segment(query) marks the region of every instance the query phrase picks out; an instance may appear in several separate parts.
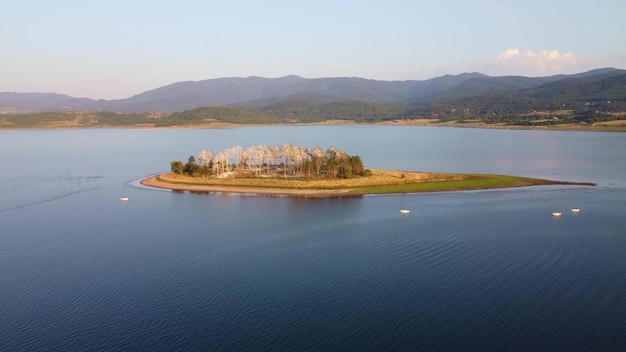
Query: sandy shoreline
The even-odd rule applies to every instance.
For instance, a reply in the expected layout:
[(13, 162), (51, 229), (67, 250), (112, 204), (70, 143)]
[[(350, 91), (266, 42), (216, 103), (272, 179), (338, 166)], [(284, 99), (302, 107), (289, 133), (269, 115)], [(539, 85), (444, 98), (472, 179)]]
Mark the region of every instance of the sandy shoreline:
[(160, 181), (157, 176), (152, 176), (141, 180), (140, 183), (145, 186), (178, 191), (185, 191), (203, 193), (214, 193), (218, 194), (223, 193), (252, 194), (297, 197), (315, 197), (319, 198), (328, 197), (356, 197), (361, 196), (365, 193), (348, 189), (326, 190), (287, 189), (279, 188), (246, 187), (234, 186), (198, 185), (178, 184)]

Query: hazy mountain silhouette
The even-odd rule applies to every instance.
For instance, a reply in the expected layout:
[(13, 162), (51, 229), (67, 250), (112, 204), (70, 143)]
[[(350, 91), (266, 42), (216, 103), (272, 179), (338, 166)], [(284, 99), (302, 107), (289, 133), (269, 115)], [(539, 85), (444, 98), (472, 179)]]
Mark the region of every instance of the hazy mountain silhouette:
[(501, 92), (533, 88), (566, 79), (591, 79), (605, 77), (626, 71), (610, 68), (604, 68), (573, 75), (557, 75), (545, 77), (528, 77), (514, 76), (492, 77), (478, 73), (465, 73), (457, 75), (446, 75), (426, 80), (385, 81), (351, 77), (321, 78), (310, 79), (292, 75), (279, 78), (250, 77), (246, 78), (222, 78), (193, 81), (178, 82), (141, 93), (125, 99), (109, 100), (97, 100), (86, 98), (76, 98), (54, 93), (24, 93), (0, 92), (0, 112), (76, 111), (157, 112), (174, 112), (209, 106), (262, 107), (293, 100), (323, 103), (358, 101), (377, 103), (394, 103), (409, 104), (430, 100), (466, 98)]

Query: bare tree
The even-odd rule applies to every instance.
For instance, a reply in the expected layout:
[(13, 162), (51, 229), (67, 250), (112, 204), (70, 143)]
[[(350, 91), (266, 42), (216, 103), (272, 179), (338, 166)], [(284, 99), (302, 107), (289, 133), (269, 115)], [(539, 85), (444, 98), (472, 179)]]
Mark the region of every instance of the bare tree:
[(257, 164), (258, 176), (261, 176), (262, 168), (262, 166), (264, 159), (266, 147), (265, 145), (260, 145), (255, 147), (254, 152), (255, 150), (255, 159), (257, 160)]
[(281, 155), (283, 160), (284, 168), (284, 177), (288, 176), (287, 175), (287, 170), (291, 164), (291, 160), (292, 146), (290, 143), (286, 142), (281, 148)]
[(291, 150), (291, 158), (295, 164), (295, 170), (296, 174), (298, 174), (302, 171), (302, 167), (304, 162), (306, 158), (306, 148), (302, 147), (294, 146)]
[(323, 167), (325, 157), (325, 153), (321, 147), (317, 146), (311, 153), (312, 158), (314, 163), (316, 175), (320, 176), (320, 172), (322, 165)]
[(249, 170), (249, 166), (248, 163), (250, 159), (251, 158), (247, 148), (244, 150), (243, 150), (240, 156), (240, 163), (243, 167), (244, 171), (247, 166)]
[(211, 151), (207, 151), (203, 150), (204, 151), (200, 151), (198, 159), (199, 165), (203, 167), (207, 167), (213, 159), (213, 155), (212, 155)]
[(277, 174), (276, 172), (277, 166), (280, 162), (281, 158), (281, 149), (279, 146), (273, 145), (268, 148), (268, 153), (274, 165), (274, 176), (278, 175)]
[(216, 174), (219, 175), (226, 173), (228, 171), (229, 167), (228, 155), (225, 152), (221, 151), (215, 156), (214, 161), (214, 169), (216, 169)]
[(238, 169), (241, 165), (241, 156), (244, 151), (243, 147), (239, 145), (236, 145), (232, 147), (225, 150), (232, 164), (236, 165)]

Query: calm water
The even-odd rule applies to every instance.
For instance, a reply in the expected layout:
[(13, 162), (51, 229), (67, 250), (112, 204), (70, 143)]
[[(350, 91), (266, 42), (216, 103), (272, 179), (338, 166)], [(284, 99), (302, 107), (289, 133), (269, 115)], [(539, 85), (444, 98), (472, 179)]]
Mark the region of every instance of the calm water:
[[(72, 351), (365, 350), (431, 350), (496, 351), (560, 350), (619, 351), (626, 343), (626, 133), (486, 130), (447, 128), (350, 126), (346, 127), (262, 127), (216, 130), (102, 130), (0, 131), (0, 351)], [(286, 141), (304, 146), (335, 146), (362, 157), (367, 167), (448, 172), (500, 173), (565, 180), (598, 182), (598, 187), (559, 186), (452, 193), (372, 196), (346, 199), (300, 199), (275, 197), (203, 195), (146, 189), (135, 185), (138, 178), (167, 170), (171, 160), (185, 160), (202, 149), (221, 149), (236, 144), (282, 144)], [(550, 216), (555, 209), (564, 212), (560, 219)], [(401, 208), (410, 208), (412, 214), (401, 216)], [(130, 196), (130, 202), (120, 202), (120, 196)], [(581, 207), (581, 213), (570, 213), (572, 207)]]

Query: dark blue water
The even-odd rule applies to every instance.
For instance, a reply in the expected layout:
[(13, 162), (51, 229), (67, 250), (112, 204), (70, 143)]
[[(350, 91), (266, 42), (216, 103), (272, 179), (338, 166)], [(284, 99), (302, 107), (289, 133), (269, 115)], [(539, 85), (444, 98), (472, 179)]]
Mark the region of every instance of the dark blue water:
[[(343, 350), (430, 350), (497, 351), (560, 350), (619, 351), (626, 345), (626, 133), (472, 130), (467, 128), (355, 127), (262, 127), (220, 130), (153, 130), (3, 131), (0, 139), (0, 351)], [(166, 171), (171, 160), (183, 160), (202, 149), (221, 149), (236, 144), (283, 144), (286, 140), (293, 144), (339, 148), (362, 156), (367, 167), (427, 171), (502, 173), (567, 180), (598, 182), (598, 187), (559, 186), (451, 193), (373, 196), (343, 199), (312, 199), (179, 193), (138, 187), (134, 181), (146, 175)], [(398, 213), (403, 208), (411, 209), (409, 216)], [(557, 210), (564, 212), (558, 219), (550, 214)], [(130, 202), (120, 202), (120, 196), (130, 196)]]

